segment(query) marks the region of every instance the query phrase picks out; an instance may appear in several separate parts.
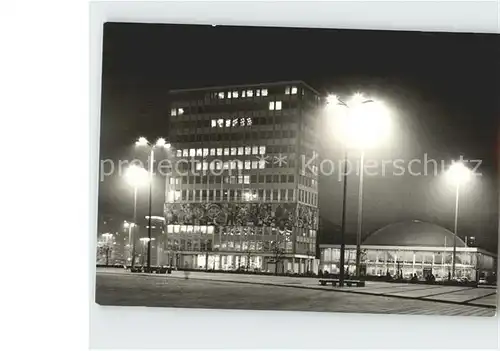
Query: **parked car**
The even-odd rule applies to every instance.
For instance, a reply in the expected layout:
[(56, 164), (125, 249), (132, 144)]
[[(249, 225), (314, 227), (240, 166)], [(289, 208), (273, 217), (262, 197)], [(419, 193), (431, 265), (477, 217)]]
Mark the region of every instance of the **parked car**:
[(486, 277), (482, 277), (480, 278), (478, 283), (481, 284), (486, 284), (488, 283)]

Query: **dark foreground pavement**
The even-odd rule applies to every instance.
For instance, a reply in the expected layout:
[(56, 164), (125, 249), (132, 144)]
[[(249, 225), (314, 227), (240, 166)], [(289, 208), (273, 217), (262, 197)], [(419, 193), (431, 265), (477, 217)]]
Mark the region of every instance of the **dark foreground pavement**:
[(212, 281), (204, 279), (191, 279), (185, 280), (180, 277), (113, 274), (98, 272), (96, 276), (96, 303), (103, 305), (165, 307), (196, 308), (308, 311), (368, 313), (383, 313), (437, 315), (484, 316), (495, 316), (495, 309), (484, 307), (429, 301), (405, 299), (394, 297), (354, 294), (336, 291), (305, 289), (299, 289), (290, 287), (240, 283), (236, 282)]

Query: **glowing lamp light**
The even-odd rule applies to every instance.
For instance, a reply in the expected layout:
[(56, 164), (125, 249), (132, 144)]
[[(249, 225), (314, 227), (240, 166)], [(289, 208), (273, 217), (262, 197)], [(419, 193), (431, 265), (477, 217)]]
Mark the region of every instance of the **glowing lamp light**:
[(136, 145), (139, 146), (144, 146), (148, 145), (148, 141), (145, 137), (141, 137), (136, 141)]
[(131, 186), (136, 187), (136, 188), (146, 184), (149, 182), (149, 176), (147, 171), (143, 168), (136, 165), (130, 165), (127, 171), (125, 176), (127, 181)]
[(450, 179), (454, 184), (462, 184), (470, 180), (472, 176), (472, 171), (468, 168), (461, 162), (454, 162), (450, 167), (447, 172)]
[(167, 145), (166, 140), (163, 138), (159, 138), (156, 142), (155, 146), (156, 145), (158, 147), (165, 147), (163, 146)]
[(327, 103), (330, 105), (337, 105), (339, 103), (339, 99), (337, 95), (329, 95), (327, 98)]
[(335, 133), (344, 145), (350, 148), (361, 149), (371, 148), (389, 137), (392, 129), (390, 111), (383, 102), (369, 99), (360, 93), (356, 93), (346, 104), (335, 95), (331, 95), (327, 98), (328, 106), (328, 113), (332, 114), (333, 128)]

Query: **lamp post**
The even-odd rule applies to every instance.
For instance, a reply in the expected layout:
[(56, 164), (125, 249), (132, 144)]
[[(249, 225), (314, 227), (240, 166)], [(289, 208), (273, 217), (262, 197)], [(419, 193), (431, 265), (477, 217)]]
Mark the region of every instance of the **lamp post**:
[(133, 188), (133, 223), (128, 223), (126, 227), (129, 229), (129, 244), (132, 248), (131, 259), (131, 267), (134, 267), (135, 261), (135, 227), (137, 227), (137, 195), (138, 187), (145, 185), (149, 181), (147, 171), (143, 168), (133, 164), (128, 167), (125, 177), (127, 181)]
[(455, 278), (456, 257), (456, 240), (458, 233), (458, 219), (459, 209), (460, 189), (463, 184), (469, 180), (473, 172), (468, 168), (460, 161), (452, 164), (448, 170), (448, 174), (455, 186), (455, 205), (454, 228), (453, 244), (452, 265), (452, 272), (451, 274), (452, 278)]
[(149, 192), (148, 229), (148, 239), (149, 237), (147, 248), (147, 268), (149, 271), (151, 264), (151, 243), (152, 225), (151, 221), (152, 209), (152, 194), (153, 178), (154, 170), (153, 172), (154, 158), (154, 152), (155, 148), (160, 148), (169, 149), (171, 145), (163, 138), (158, 138), (155, 144), (149, 143), (147, 139), (143, 137), (141, 137), (136, 141), (136, 145), (140, 147), (150, 147), (149, 166)]
[(344, 251), (345, 245), (344, 241), (345, 231), (345, 214), (347, 182), (347, 173), (348, 149), (360, 149), (360, 157), (358, 203), (356, 241), (356, 276), (360, 276), (361, 241), (363, 210), (364, 170), (365, 149), (371, 147), (382, 139), (384, 139), (390, 128), (389, 121), (389, 113), (382, 102), (366, 98), (362, 93), (356, 93), (346, 102), (335, 95), (328, 96), (327, 101), (332, 108), (339, 106), (344, 108), (345, 116), (338, 120), (337, 128), (343, 140), (344, 150), (344, 165), (343, 184), (344, 182), (342, 214), (341, 249), (341, 279), (340, 284), (343, 284), (344, 258), (345, 258)]

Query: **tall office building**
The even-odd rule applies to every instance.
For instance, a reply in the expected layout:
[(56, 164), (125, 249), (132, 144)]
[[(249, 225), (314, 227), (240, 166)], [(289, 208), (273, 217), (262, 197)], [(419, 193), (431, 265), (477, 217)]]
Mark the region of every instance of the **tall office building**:
[(302, 81), (292, 81), (261, 84), (174, 90), (170, 94), (170, 120), (169, 137), (175, 158), (172, 172), (167, 178), (164, 212), (166, 223), (166, 252), (170, 263), (178, 267), (223, 270), (251, 270), (302, 273), (315, 270), (316, 235), (318, 227), (318, 165), (315, 127), (319, 118), (320, 94)]

